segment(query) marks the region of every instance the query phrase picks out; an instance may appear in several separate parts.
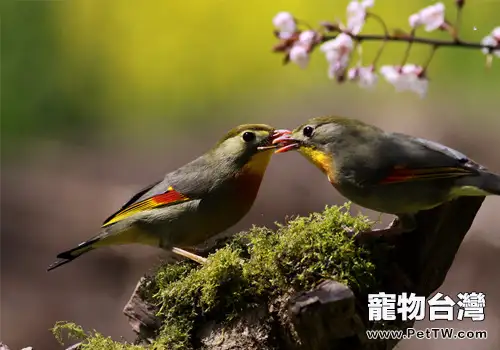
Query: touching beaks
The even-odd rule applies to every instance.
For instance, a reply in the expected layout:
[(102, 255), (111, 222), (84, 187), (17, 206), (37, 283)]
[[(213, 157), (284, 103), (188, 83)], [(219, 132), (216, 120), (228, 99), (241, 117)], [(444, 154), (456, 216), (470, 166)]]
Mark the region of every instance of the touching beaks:
[(295, 149), (299, 147), (301, 143), (297, 140), (296, 140), (291, 137), (292, 132), (288, 130), (285, 130), (287, 131), (282, 133), (282, 134), (277, 137), (273, 138), (273, 145), (275, 145), (277, 149), (278, 148), (275, 152), (276, 154), (279, 153), (284, 153)]
[(286, 135), (290, 135), (292, 132), (290, 130), (286, 129), (277, 129), (279, 130), (275, 130), (272, 136), (273, 140), (279, 137), (285, 136)]
[(277, 129), (271, 134), (269, 140), (273, 144), (269, 144), (264, 146), (259, 146), (257, 149), (261, 151), (279, 148), (280, 146), (279, 144), (275, 144), (274, 141), (276, 138), (280, 138), (285, 136), (291, 134), (291, 131), (286, 129)]

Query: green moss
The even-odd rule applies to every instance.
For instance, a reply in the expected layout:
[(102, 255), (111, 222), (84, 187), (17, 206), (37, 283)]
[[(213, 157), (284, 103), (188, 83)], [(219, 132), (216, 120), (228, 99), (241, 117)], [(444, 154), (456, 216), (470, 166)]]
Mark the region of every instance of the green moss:
[[(289, 221), (284, 225), (277, 225), (276, 231), (267, 228), (253, 227), (247, 232), (239, 233), (225, 246), (209, 256), (207, 265), (200, 266), (188, 261), (161, 266), (142, 294), (151, 302), (159, 306), (159, 314), (164, 320), (164, 325), (153, 348), (190, 349), (195, 330), (206, 320), (230, 321), (241, 311), (252, 306), (268, 302), (277, 297), (286, 296), (293, 292), (310, 289), (325, 279), (333, 279), (347, 284), (355, 291), (363, 292), (376, 286), (375, 267), (367, 251), (355, 245), (353, 241), (344, 234), (346, 229), (362, 230), (370, 228), (370, 222), (363, 216), (353, 217), (348, 214), (349, 204), (342, 207), (327, 207), (323, 213), (314, 213), (307, 217), (299, 217)], [(105, 342), (111, 340), (95, 333), (87, 341)], [(108, 349), (126, 349), (114, 343)]]
[(121, 343), (114, 341), (109, 337), (106, 337), (96, 332), (85, 332), (82, 327), (70, 322), (58, 321), (52, 329), (52, 332), (61, 345), (65, 345), (64, 338), (67, 338), (83, 342), (78, 350), (98, 350), (102, 349), (111, 350), (140, 350), (144, 349), (143, 347), (125, 343)]

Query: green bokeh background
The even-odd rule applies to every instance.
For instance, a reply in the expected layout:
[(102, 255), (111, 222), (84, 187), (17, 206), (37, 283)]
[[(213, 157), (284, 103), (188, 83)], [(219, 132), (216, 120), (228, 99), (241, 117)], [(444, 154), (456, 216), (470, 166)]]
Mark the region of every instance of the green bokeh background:
[[(4, 1), (2, 21), (2, 134), (9, 143), (19, 143), (26, 138), (45, 137), (71, 140), (92, 137), (106, 138), (115, 133), (121, 136), (138, 132), (146, 138), (159, 130), (169, 130), (175, 125), (197, 125), (217, 122), (231, 117), (236, 124), (268, 111), (271, 106), (283, 105), (312, 90), (324, 89), (322, 94), (364, 93), (336, 86), (326, 78), (326, 64), (318, 52), (305, 72), (293, 66), (282, 67), (279, 55), (269, 53), (275, 41), (272, 32), (271, 18), (280, 10), (287, 10), (314, 26), (321, 20), (343, 19), (346, 1), (316, 0), (254, 1), (148, 1), (74, 0), (70, 1)], [(485, 100), (498, 95), (500, 72), (499, 64), (487, 73), (484, 68), (484, 57), (478, 52), (443, 49), (433, 62), (430, 71), (432, 82), (430, 99), (461, 92), (461, 97), (475, 102), (470, 107), (481, 108), (480, 94)], [(497, 24), (500, 1), (467, 1), (462, 27), (463, 39), (479, 41)], [(373, 11), (382, 15), (390, 27), (407, 28), (407, 15), (433, 2), (385, 0), (377, 2)], [(406, 47), (394, 43), (385, 51), (383, 63), (396, 63)], [(412, 54), (412, 62), (423, 62), (428, 51), (427, 47), (416, 47)], [(366, 45), (364, 52), (367, 60), (375, 54), (378, 43)], [(381, 32), (377, 23), (367, 23), (365, 32)], [(455, 19), (455, 9), (448, 0), (448, 18)], [(434, 37), (446, 37), (446, 33), (437, 33)], [(379, 90), (387, 90), (385, 83)]]

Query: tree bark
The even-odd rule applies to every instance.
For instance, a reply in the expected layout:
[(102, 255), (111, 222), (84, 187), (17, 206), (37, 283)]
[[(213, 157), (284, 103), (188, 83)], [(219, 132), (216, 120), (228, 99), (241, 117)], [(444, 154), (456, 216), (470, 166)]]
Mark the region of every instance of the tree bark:
[[(368, 321), (367, 293), (383, 291), (389, 293), (413, 293), (427, 297), (441, 286), (461, 244), (485, 198), (483, 197), (463, 197), (417, 215), (417, 228), (413, 231), (396, 236), (381, 237), (367, 243), (367, 249), (374, 251), (388, 248), (381, 261), (374, 261), (387, 267), (383, 276), (379, 276), (380, 289), (356, 294), (346, 286), (334, 281), (324, 281), (312, 290), (299, 293), (290, 297), (286, 300), (277, 300), (269, 305), (262, 305), (258, 308), (247, 311), (229, 325), (211, 323), (205, 324), (196, 334), (198, 349), (249, 350), (277, 349), (304, 350), (385, 350), (394, 348), (399, 340), (382, 340), (376, 341), (367, 339), (365, 330), (373, 328), (374, 323)], [(157, 309), (143, 298), (140, 291), (145, 280), (142, 278), (124, 310), (133, 329), (138, 335), (138, 340), (143, 342), (153, 339), (161, 326), (161, 321), (155, 315)], [(413, 321), (398, 320), (385, 323), (393, 329), (405, 329), (413, 325)], [(275, 308), (278, 304), (286, 307)]]

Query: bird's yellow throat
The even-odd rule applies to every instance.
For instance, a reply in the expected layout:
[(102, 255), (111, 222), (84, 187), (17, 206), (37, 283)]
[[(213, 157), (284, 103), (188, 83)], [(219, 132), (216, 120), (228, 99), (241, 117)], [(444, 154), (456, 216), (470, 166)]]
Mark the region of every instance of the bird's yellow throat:
[(274, 149), (259, 152), (252, 156), (250, 160), (244, 165), (243, 169), (243, 173), (258, 175), (262, 175), (264, 174), (272, 156), (274, 153)]
[(316, 166), (326, 174), (329, 175), (333, 175), (332, 170), (333, 172), (333, 161), (332, 157), (325, 153), (315, 148), (307, 146), (301, 146), (298, 151), (309, 160)]

